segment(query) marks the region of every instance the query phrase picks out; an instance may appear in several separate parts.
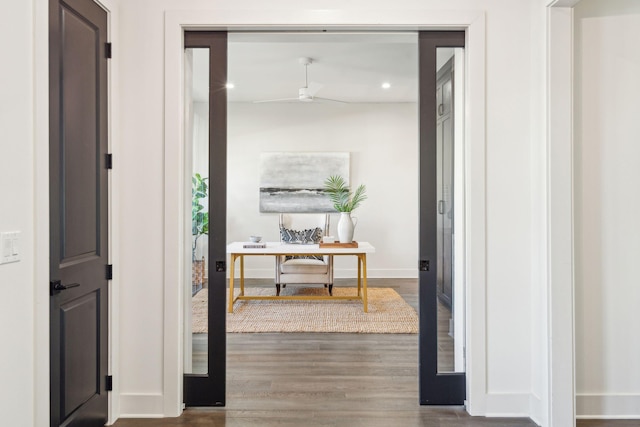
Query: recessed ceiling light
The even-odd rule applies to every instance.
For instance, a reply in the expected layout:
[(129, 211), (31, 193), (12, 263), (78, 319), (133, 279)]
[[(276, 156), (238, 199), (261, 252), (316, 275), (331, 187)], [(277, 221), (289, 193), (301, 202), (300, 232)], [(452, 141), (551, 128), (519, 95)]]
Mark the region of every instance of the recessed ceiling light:
[(229, 82), (226, 84), (226, 88), (229, 89), (234, 89), (235, 87), (234, 83), (230, 82)]
[(388, 89), (392, 86), (391, 85), (389, 82), (386, 82), (382, 83), (381, 87), (384, 89)]

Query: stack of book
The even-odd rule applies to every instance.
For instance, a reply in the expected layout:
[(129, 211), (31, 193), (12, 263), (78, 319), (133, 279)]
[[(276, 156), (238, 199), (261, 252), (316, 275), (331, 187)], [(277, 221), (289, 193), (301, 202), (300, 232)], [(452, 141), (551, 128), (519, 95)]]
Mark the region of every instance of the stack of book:
[(266, 244), (265, 242), (259, 243), (261, 242), (245, 242), (247, 243), (243, 243), (243, 248), (266, 248)]

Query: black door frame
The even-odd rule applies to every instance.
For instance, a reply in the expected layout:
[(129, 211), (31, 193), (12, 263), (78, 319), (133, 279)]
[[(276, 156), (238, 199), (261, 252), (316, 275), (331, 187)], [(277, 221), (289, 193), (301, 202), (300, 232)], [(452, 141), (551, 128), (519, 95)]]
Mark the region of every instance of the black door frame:
[[(422, 31), (418, 34), (419, 66), (419, 135), (420, 159), (419, 186), (420, 190), (419, 259), (429, 261), (431, 266), (427, 271), (419, 271), (419, 296), (420, 318), (419, 351), (419, 401), (421, 405), (463, 405), (466, 394), (466, 373), (438, 373), (437, 368), (437, 257), (436, 238), (437, 211), (436, 184), (436, 103), (435, 99), (436, 77), (436, 51), (438, 47), (465, 47), (465, 31)], [(226, 129), (227, 107), (226, 87), (227, 73), (227, 31), (185, 31), (184, 38), (184, 48), (210, 48), (209, 137), (209, 214), (210, 228), (209, 243), (209, 264), (217, 266), (209, 269), (209, 305), (208, 374), (184, 374), (184, 401), (187, 406), (225, 406), (226, 370), (226, 312), (225, 308), (226, 292), (226, 156), (227, 150)]]
[(438, 373), (437, 360), (437, 347), (438, 343), (437, 330), (437, 209), (436, 144), (436, 101), (435, 97), (436, 79), (436, 51), (438, 47), (465, 47), (465, 31), (425, 31), (419, 33), (419, 64), (420, 94), (419, 106), (420, 146), (420, 193), (419, 258), (421, 262), (419, 277), (420, 332), (419, 337), (419, 385), (420, 405), (463, 405), (466, 393), (466, 373)]
[(208, 252), (209, 267), (208, 282), (208, 374), (184, 374), (184, 402), (186, 406), (224, 406), (226, 401), (225, 397), (226, 381), (226, 290), (227, 286), (226, 275), (226, 226), (227, 194), (226, 190), (227, 174), (227, 101), (226, 85), (227, 77), (227, 33), (223, 31), (186, 31), (184, 35), (184, 48), (209, 48), (209, 199), (208, 203), (209, 217)]

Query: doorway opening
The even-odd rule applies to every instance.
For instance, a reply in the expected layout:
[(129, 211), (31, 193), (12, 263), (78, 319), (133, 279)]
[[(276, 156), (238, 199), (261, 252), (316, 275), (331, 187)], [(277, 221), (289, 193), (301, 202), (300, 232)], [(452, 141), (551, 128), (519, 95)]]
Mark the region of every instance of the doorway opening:
[[(299, 34), (229, 33), (227, 47), (228, 66), (224, 81), (211, 82), (211, 50), (190, 45), (186, 52), (185, 67), (193, 78), (185, 87), (186, 113), (185, 141), (193, 141), (185, 168), (192, 199), (185, 201), (185, 218), (191, 218), (189, 226), (193, 238), (189, 246), (191, 279), (185, 288), (185, 373), (193, 376), (210, 374), (210, 334), (194, 333), (193, 296), (210, 289), (209, 273), (221, 259), (209, 256), (210, 236), (203, 232), (205, 218), (209, 232), (214, 230), (205, 206), (225, 207), (224, 243), (247, 240), (248, 236), (258, 234), (268, 241), (279, 241), (277, 217), (258, 212), (260, 153), (269, 151), (296, 152), (349, 151), (352, 183), (366, 182), (376, 196), (369, 199), (357, 232), (366, 240), (379, 240), (377, 254), (369, 261), (369, 276), (388, 281), (401, 278), (416, 306), (421, 307), (422, 280), (433, 280), (439, 292), (426, 297), (438, 302), (437, 323), (446, 325), (434, 339), (438, 361), (435, 374), (464, 374), (463, 229), (458, 235), (452, 230), (464, 220), (464, 178), (462, 164), (463, 140), (453, 137), (462, 134), (462, 121), (452, 120), (456, 111), (462, 111), (464, 97), (462, 84), (464, 57), (463, 49), (437, 48), (432, 73), (441, 77), (432, 87), (434, 115), (427, 119), (434, 123), (433, 147), (436, 152), (433, 170), (433, 200), (424, 202), (434, 207), (434, 246), (437, 252), (427, 263), (427, 270), (438, 274), (423, 279), (419, 272), (423, 269), (419, 228), (425, 220), (420, 207), (422, 179), (419, 174), (425, 160), (419, 155), (423, 141), (418, 86), (418, 33), (387, 34), (383, 33)], [(229, 193), (223, 204), (210, 200), (211, 175), (203, 175), (207, 167), (201, 159), (210, 159), (210, 96), (223, 88), (227, 98), (226, 123), (227, 175), (223, 178)], [(309, 83), (298, 75), (300, 58), (315, 58), (313, 79), (319, 79), (318, 97), (342, 102), (300, 102), (283, 92), (292, 88), (299, 97), (299, 85)], [(246, 266), (246, 275), (261, 286), (273, 286), (273, 266), (269, 259), (260, 259)], [(385, 88), (383, 84), (400, 75), (381, 67), (387, 74), (387, 78), (370, 71), (378, 68), (365, 65), (367, 61), (406, 66), (407, 74)], [(336, 262), (336, 276), (347, 284), (354, 272), (353, 266)], [(378, 94), (373, 95), (365, 83), (376, 78)], [(206, 90), (199, 89), (197, 81), (206, 82)], [(281, 102), (254, 102), (265, 100), (285, 100)], [(392, 200), (394, 211), (386, 208)], [(390, 228), (394, 221), (402, 226)], [(357, 70), (349, 76), (349, 68)], [(396, 86), (400, 91), (388, 91)], [(428, 399), (422, 403), (435, 403)]]

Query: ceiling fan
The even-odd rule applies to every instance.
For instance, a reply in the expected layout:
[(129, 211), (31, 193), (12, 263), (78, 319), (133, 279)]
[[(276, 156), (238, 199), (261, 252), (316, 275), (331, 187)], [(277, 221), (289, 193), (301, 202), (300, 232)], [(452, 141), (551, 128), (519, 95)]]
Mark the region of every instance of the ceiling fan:
[(305, 67), (305, 83), (303, 87), (299, 88), (298, 95), (297, 97), (274, 99), (262, 100), (254, 101), (254, 103), (284, 102), (298, 101), (301, 102), (312, 102), (315, 100), (319, 100), (324, 102), (347, 103), (346, 101), (315, 96), (316, 93), (322, 88), (322, 84), (308, 81), (308, 66), (313, 63), (313, 59), (308, 57), (299, 57), (299, 63)]

